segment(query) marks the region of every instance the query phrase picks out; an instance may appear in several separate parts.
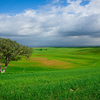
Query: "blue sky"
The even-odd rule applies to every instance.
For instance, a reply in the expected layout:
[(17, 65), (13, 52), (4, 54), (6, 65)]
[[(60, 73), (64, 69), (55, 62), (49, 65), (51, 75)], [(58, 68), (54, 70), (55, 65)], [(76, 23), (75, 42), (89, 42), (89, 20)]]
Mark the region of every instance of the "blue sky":
[(18, 13), (22, 12), (26, 9), (38, 9), (39, 4), (40, 5), (44, 5), (48, 2), (45, 0), (0, 0), (0, 13)]
[[(71, 3), (67, 3), (66, 4), (67, 0), (62, 0), (59, 2), (56, 1), (58, 0), (52, 1), (54, 0), (49, 1), (51, 0), (0, 0), (0, 13), (2, 14), (6, 13), (5, 14), (7, 13), (12, 14), (14, 14), (22, 12), (27, 9), (35, 9), (35, 10), (40, 8), (40, 7), (45, 5), (48, 4), (52, 4), (53, 2), (53, 5), (60, 5), (65, 6)], [(79, 4), (83, 6), (88, 4), (90, 1), (91, 0), (85, 0), (87, 1), (83, 0), (81, 0), (83, 1)], [(73, 1), (77, 1), (75, 0), (70, 0)]]
[(29, 46), (89, 46), (87, 45), (93, 46), (100, 45), (100, 10), (99, 12), (100, 6), (100, 0), (0, 0), (0, 37), (7, 38), (9, 38), (15, 41), (15, 39), (18, 43)]

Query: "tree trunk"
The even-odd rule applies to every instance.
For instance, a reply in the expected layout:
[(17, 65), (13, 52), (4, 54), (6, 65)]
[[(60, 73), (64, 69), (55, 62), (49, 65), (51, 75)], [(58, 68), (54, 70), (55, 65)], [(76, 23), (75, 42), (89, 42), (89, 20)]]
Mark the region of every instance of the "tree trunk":
[(2, 72), (1, 70), (1, 73), (5, 73), (5, 71), (7, 67), (6, 65), (3, 70)]
[(1, 69), (1, 73), (5, 73), (6, 67), (7, 69), (8, 61), (8, 57), (6, 55), (6, 61), (5, 66), (3, 70), (3, 72)]
[(1, 64), (0, 62), (0, 73), (2, 73)]
[[(1, 61), (0, 64), (0, 74), (2, 72), (1, 65)], [(2, 57), (1, 58), (1, 53), (0, 56), (0, 61)]]

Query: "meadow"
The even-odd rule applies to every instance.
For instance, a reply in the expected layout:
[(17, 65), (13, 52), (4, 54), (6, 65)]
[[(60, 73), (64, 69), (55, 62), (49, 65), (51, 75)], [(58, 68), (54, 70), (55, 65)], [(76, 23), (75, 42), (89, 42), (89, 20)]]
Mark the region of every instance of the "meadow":
[[(19, 61), (12, 61), (8, 66), (5, 73), (1, 74), (0, 75), (0, 100), (100, 100), (100, 47), (88, 47), (66, 48), (50, 47), (44, 48), (33, 48), (34, 51), (32, 56), (29, 59), (23, 58)], [(4, 67), (3, 63), (2, 65), (2, 69)]]

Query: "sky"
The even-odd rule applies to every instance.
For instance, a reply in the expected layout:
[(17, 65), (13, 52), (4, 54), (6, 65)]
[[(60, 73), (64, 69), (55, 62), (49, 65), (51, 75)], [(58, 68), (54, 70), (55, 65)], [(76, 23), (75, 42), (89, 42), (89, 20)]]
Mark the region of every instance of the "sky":
[(87, 46), (100, 46), (100, 0), (0, 0), (0, 37), (4, 38), (8, 38), (21, 44), (28, 46), (34, 46), (32, 47), (39, 46)]

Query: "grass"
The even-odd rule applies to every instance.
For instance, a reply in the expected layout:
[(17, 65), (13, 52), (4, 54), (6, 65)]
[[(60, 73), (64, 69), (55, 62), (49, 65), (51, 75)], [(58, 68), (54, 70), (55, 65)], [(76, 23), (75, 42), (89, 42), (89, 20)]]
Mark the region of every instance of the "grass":
[(42, 51), (40, 51), (40, 48), (34, 48), (34, 52), (30, 59), (26, 60), (24, 57), (21, 61), (14, 61), (10, 63), (6, 71), (6, 73), (0, 75), (0, 100), (99, 100), (100, 98), (100, 47), (96, 48), (52, 48), (48, 47), (46, 52), (45, 48), (42, 48)]

